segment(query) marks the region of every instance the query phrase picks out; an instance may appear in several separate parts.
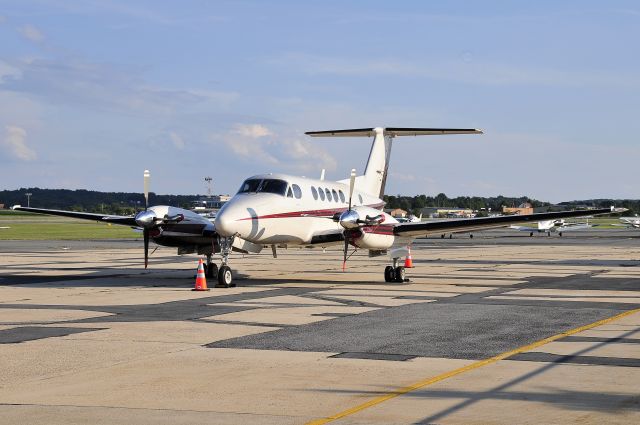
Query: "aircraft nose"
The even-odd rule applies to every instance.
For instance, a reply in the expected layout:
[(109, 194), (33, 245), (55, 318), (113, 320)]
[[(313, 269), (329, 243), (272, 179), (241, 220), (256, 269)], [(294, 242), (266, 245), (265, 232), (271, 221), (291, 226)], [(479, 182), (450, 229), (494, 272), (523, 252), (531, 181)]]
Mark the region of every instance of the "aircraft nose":
[(234, 225), (235, 219), (231, 213), (227, 212), (227, 208), (223, 208), (217, 213), (214, 223), (215, 229), (218, 234), (224, 237), (228, 237), (236, 234), (237, 233)]

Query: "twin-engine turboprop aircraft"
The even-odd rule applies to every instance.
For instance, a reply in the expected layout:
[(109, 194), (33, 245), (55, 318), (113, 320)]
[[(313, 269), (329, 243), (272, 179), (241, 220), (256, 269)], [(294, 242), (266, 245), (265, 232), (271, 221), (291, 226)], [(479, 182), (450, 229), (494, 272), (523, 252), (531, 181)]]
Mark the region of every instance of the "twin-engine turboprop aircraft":
[[(609, 213), (615, 209), (596, 209), (535, 214), (524, 216), (510, 216), (400, 223), (382, 210), (384, 204), (383, 197), (393, 138), (402, 136), (461, 134), (483, 134), (479, 129), (408, 128), (376, 128), (307, 132), (312, 137), (374, 137), (364, 174), (357, 177), (354, 169), (349, 179), (333, 182), (281, 174), (261, 174), (250, 177), (243, 182), (237, 194), (220, 209), (214, 223), (188, 210), (166, 206), (152, 206), (132, 217), (117, 216), (31, 208), (17, 206), (13, 209), (92, 220), (143, 228), (146, 268), (149, 240), (161, 245), (178, 247), (178, 254), (195, 253), (207, 255), (207, 274), (218, 278), (218, 286), (232, 286), (232, 271), (228, 264), (230, 252), (257, 253), (270, 245), (275, 258), (278, 246), (343, 246), (343, 271), (347, 260), (349, 247), (368, 250), (370, 256), (389, 254), (392, 263), (383, 270), (386, 282), (401, 282), (405, 280), (405, 268), (398, 265), (399, 259), (407, 254), (407, 247), (414, 238), (434, 234), (471, 231), (508, 226), (512, 224)], [(219, 268), (211, 262), (211, 254), (220, 252), (223, 262)], [(145, 198), (148, 205), (148, 172), (145, 172)]]

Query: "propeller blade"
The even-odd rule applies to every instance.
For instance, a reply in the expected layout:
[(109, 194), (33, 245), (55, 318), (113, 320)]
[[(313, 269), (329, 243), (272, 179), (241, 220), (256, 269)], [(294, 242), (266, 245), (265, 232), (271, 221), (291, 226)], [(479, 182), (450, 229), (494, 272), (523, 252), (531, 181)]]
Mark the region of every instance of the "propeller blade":
[(345, 239), (344, 249), (343, 256), (343, 260), (342, 271), (344, 272), (346, 268), (346, 264), (348, 251), (349, 240), (347, 232), (346, 231), (344, 235)]
[(146, 270), (148, 265), (149, 247), (149, 229), (147, 228), (143, 228), (144, 248), (144, 260), (145, 268)]
[(144, 187), (145, 207), (145, 212), (148, 208), (149, 192), (149, 184), (150, 174), (149, 170), (144, 170)]
[(352, 204), (352, 197), (354, 189), (356, 174), (356, 170), (352, 168), (350, 176), (349, 196), (349, 210), (351, 210)]

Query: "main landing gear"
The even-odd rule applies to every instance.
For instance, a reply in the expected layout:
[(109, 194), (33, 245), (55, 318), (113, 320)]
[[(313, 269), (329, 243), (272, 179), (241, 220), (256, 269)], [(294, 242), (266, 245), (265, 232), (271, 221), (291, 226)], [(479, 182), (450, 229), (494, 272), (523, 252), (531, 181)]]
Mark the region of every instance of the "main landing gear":
[(218, 283), (214, 286), (217, 288), (224, 288), (235, 287), (236, 285), (232, 283), (233, 277), (232, 271), (228, 264), (228, 257), (231, 251), (232, 241), (233, 243), (233, 237), (228, 237), (222, 238), (222, 236), (219, 240), (220, 249), (221, 251), (222, 263), (218, 270), (216, 266), (217, 271), (217, 275)]
[(386, 267), (384, 272), (385, 282), (396, 282), (401, 283), (406, 281), (406, 274), (405, 267), (401, 266), (398, 266), (398, 258), (393, 258), (393, 264)]
[(213, 278), (217, 278), (218, 274), (218, 266), (214, 263), (212, 261), (212, 254), (207, 254), (206, 257), (205, 273), (206, 277), (210, 279)]

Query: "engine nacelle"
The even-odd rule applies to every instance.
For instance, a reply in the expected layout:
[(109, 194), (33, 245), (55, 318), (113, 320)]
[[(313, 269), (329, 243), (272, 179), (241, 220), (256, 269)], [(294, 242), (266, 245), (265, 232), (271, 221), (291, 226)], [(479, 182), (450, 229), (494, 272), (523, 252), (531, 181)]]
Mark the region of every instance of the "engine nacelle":
[(395, 238), (393, 234), (393, 226), (388, 224), (382, 224), (384, 225), (370, 226), (366, 226), (358, 229), (352, 237), (351, 242), (359, 248), (373, 250), (385, 250), (389, 248), (393, 245)]

